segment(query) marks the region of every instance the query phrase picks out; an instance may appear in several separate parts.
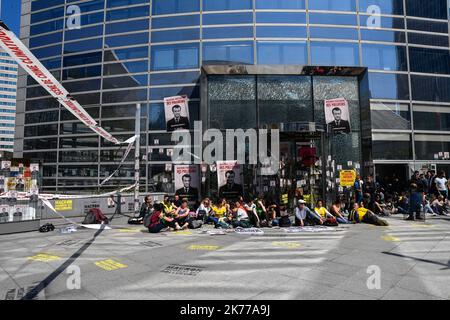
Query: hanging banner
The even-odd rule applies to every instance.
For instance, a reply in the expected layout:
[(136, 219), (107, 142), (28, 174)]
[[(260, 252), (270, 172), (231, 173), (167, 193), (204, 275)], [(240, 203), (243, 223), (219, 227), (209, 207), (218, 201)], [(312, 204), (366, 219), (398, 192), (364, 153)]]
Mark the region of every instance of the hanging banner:
[(135, 141), (138, 137), (139, 136), (134, 136), (126, 141), (128, 144), (129, 142), (127, 149), (126, 149), (123, 157), (117, 169), (108, 177), (100, 183), (100, 186), (102, 186), (112, 178), (120, 169), (122, 165), (125, 161), (129, 154), (135, 142)]
[(31, 52), (1, 20), (0, 23), (0, 46), (33, 78), (62, 105), (84, 124), (92, 130), (107, 140), (115, 144), (119, 144), (122, 143), (102, 128), (98, 126), (98, 124), (77, 101), (70, 96), (68, 92), (59, 82), (39, 61)]
[(189, 201), (195, 202), (199, 200), (200, 180), (199, 165), (174, 165), (175, 181), (175, 195), (179, 195), (181, 199), (185, 198)]
[(335, 99), (325, 100), (324, 104), (325, 106), (325, 118), (327, 125), (327, 129), (329, 133), (336, 134), (348, 134), (351, 132), (350, 123), (350, 119), (349, 108), (347, 100), (342, 98)]
[(164, 98), (165, 115), (166, 123), (166, 128), (168, 132), (172, 132), (179, 129), (189, 130), (190, 126), (189, 115), (188, 100), (187, 96), (176, 96)]
[(217, 161), (218, 188), (219, 192), (219, 197), (229, 199), (236, 199), (243, 194), (243, 187), (241, 177), (242, 170), (242, 166), (236, 161)]

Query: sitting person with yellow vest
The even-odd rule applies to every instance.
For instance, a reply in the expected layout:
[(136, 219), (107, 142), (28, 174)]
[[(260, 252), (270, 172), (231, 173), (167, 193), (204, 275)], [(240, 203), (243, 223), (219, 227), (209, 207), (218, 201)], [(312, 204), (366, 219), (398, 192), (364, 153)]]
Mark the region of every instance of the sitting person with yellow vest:
[(318, 214), (323, 222), (323, 225), (328, 226), (338, 226), (338, 223), (335, 217), (323, 206), (323, 201), (319, 199), (316, 203), (316, 207), (314, 209), (315, 213)]
[(371, 211), (364, 207), (364, 206), (361, 202), (361, 204), (356, 203), (353, 205), (353, 209), (349, 216), (348, 220), (353, 221), (357, 223), (364, 223), (371, 224), (379, 226), (387, 226), (389, 225), (387, 221), (382, 219), (381, 219), (377, 216)]

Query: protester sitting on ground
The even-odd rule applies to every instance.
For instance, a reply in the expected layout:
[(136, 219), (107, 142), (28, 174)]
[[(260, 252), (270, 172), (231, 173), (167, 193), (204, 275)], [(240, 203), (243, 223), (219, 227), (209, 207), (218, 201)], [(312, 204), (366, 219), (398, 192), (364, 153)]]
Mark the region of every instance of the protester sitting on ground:
[(384, 215), (387, 216), (398, 213), (397, 212), (397, 210), (394, 206), (394, 204), (392, 196), (388, 196), (390, 197), (387, 197), (386, 203), (384, 204), (383, 209)]
[(223, 199), (217, 202), (217, 204), (212, 206), (209, 217), (208, 222), (212, 222), (217, 228), (219, 220), (226, 217), (227, 211), (226, 201), (227, 200)]
[(336, 226), (339, 224), (338, 223), (335, 217), (323, 206), (323, 202), (322, 200), (318, 200), (316, 203), (316, 207), (314, 209), (315, 213), (317, 213), (324, 221), (324, 225), (331, 226)]
[(401, 214), (408, 214), (409, 206), (409, 199), (405, 192), (402, 192), (400, 197), (398, 198), (397, 207), (397, 212)]
[(249, 217), (249, 220), (251, 224), (257, 227), (260, 227), (260, 220), (258, 215), (256, 211), (256, 205), (254, 200), (253, 199), (249, 199), (251, 200), (247, 203), (244, 203), (240, 202), (243, 208), (246, 210)]
[(335, 200), (331, 207), (331, 213), (336, 219), (338, 223), (347, 224), (351, 223), (344, 217), (344, 215), (341, 210), (341, 205), (342, 207), (341, 201), (342, 200), (339, 199)]
[(259, 218), (260, 226), (268, 227), (272, 227), (271, 226), (269, 222), (271, 222), (271, 218), (270, 220), (267, 213), (267, 210), (264, 204), (264, 200), (262, 199), (257, 199), (255, 200), (256, 204), (256, 209), (255, 209), (257, 217)]
[(203, 221), (205, 223), (210, 215), (212, 209), (211, 207), (211, 203), (209, 199), (210, 198), (205, 198), (201, 203), (199, 207), (198, 207), (196, 211), (198, 219)]
[(170, 197), (167, 195), (165, 195), (162, 203), (165, 214), (172, 214), (176, 211), (175, 210), (171, 202), (170, 201)]
[[(439, 215), (435, 212), (434, 212), (433, 208), (432, 208), (430, 200), (426, 197), (425, 196), (423, 203), (422, 202), (423, 208), (424, 215), (425, 214), (429, 214), (433, 216)], [(432, 198), (434, 197), (435, 198), (434, 194), (432, 197)]]
[(325, 222), (324, 221), (317, 213), (311, 211), (306, 205), (306, 201), (302, 200), (299, 200), (297, 205), (294, 210), (295, 218), (295, 226), (300, 226), (302, 227), (307, 225), (310, 226), (317, 225), (321, 225)]
[(374, 213), (378, 215), (382, 215), (384, 214), (383, 209), (381, 203), (381, 199), (379, 195), (375, 195), (374, 199), (371, 199), (371, 200), (368, 205), (368, 209), (370, 210)]
[(361, 204), (355, 203), (354, 203), (352, 212), (350, 213), (349, 220), (358, 223), (364, 223), (376, 225), (381, 226), (389, 226), (388, 222), (382, 219), (377, 216), (371, 211), (364, 207), (364, 205), (361, 201)]
[(181, 200), (179, 195), (175, 195), (174, 198), (174, 200), (172, 202), (172, 206), (175, 210), (176, 209), (180, 207), (182, 203), (182, 198)]
[(233, 215), (233, 219), (232, 223), (233, 227), (238, 228), (236, 227), (248, 228), (252, 227), (252, 226), (249, 220), (249, 215), (248, 217), (247, 211), (243, 206), (240, 201), (236, 201), (235, 204), (234, 208), (232, 209)]
[(188, 201), (184, 198), (181, 203), (181, 206), (176, 209), (175, 212), (174, 216), (175, 220), (181, 227), (181, 229), (187, 229), (189, 224), (189, 215), (190, 211), (188, 205)]
[(289, 214), (285, 205), (281, 205), (280, 208), (280, 218), (278, 219), (278, 223), (279, 227), (289, 227), (293, 224), (292, 223), (290, 219)]
[(179, 224), (176, 220), (174, 211), (168, 212), (166, 212), (166, 210), (163, 204), (161, 204), (162, 206), (162, 212), (163, 214), (160, 220), (163, 224), (164, 226), (169, 228), (171, 232), (172, 231), (176, 231), (181, 230), (181, 228)]
[(278, 204), (272, 199), (268, 201), (268, 205), (266, 208), (268, 212), (269, 217), (272, 217), (272, 221), (273, 220), (280, 216), (280, 212)]
[(153, 209), (152, 197), (149, 195), (147, 195), (144, 199), (144, 203), (141, 205), (140, 212), (138, 219), (142, 221), (143, 223), (143, 219), (148, 215), (153, 213), (154, 207)]
[(435, 213), (436, 213), (440, 215), (445, 215), (445, 204), (444, 197), (441, 195), (439, 195), (436, 199), (436, 196), (431, 204), (431, 207)]
[[(163, 208), (162, 204), (155, 204), (154, 209), (150, 216), (146, 216), (144, 224), (148, 229), (150, 233), (158, 233), (164, 230), (165, 229), (169, 229), (171, 225), (174, 229), (176, 228), (175, 224), (172, 219), (168, 218), (164, 216)], [(166, 223), (163, 222), (165, 221)]]

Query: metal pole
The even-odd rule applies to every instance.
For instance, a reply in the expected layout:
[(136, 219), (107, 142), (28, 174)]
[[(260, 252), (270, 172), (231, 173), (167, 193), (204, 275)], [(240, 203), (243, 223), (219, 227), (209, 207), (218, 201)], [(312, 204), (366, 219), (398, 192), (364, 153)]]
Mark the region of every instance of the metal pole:
[(138, 217), (140, 209), (139, 202), (139, 193), (140, 171), (140, 133), (141, 129), (140, 128), (141, 108), (141, 104), (136, 104), (135, 130), (135, 134), (137, 137), (135, 141), (135, 171), (134, 169), (135, 176), (135, 180), (136, 184), (134, 192), (134, 215)]

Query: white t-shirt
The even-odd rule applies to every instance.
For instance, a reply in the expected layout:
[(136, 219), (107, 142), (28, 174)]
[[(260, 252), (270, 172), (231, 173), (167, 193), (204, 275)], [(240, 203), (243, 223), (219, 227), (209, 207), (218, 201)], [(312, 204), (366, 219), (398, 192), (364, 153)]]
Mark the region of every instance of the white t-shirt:
[(248, 216), (247, 212), (243, 209), (242, 208), (238, 208), (237, 213), (237, 220), (239, 221), (244, 220), (248, 220)]
[(446, 183), (447, 185), (447, 179), (445, 177), (441, 178), (437, 177), (436, 179), (435, 177), (435, 182), (438, 190), (440, 191), (444, 191), (447, 190)]

